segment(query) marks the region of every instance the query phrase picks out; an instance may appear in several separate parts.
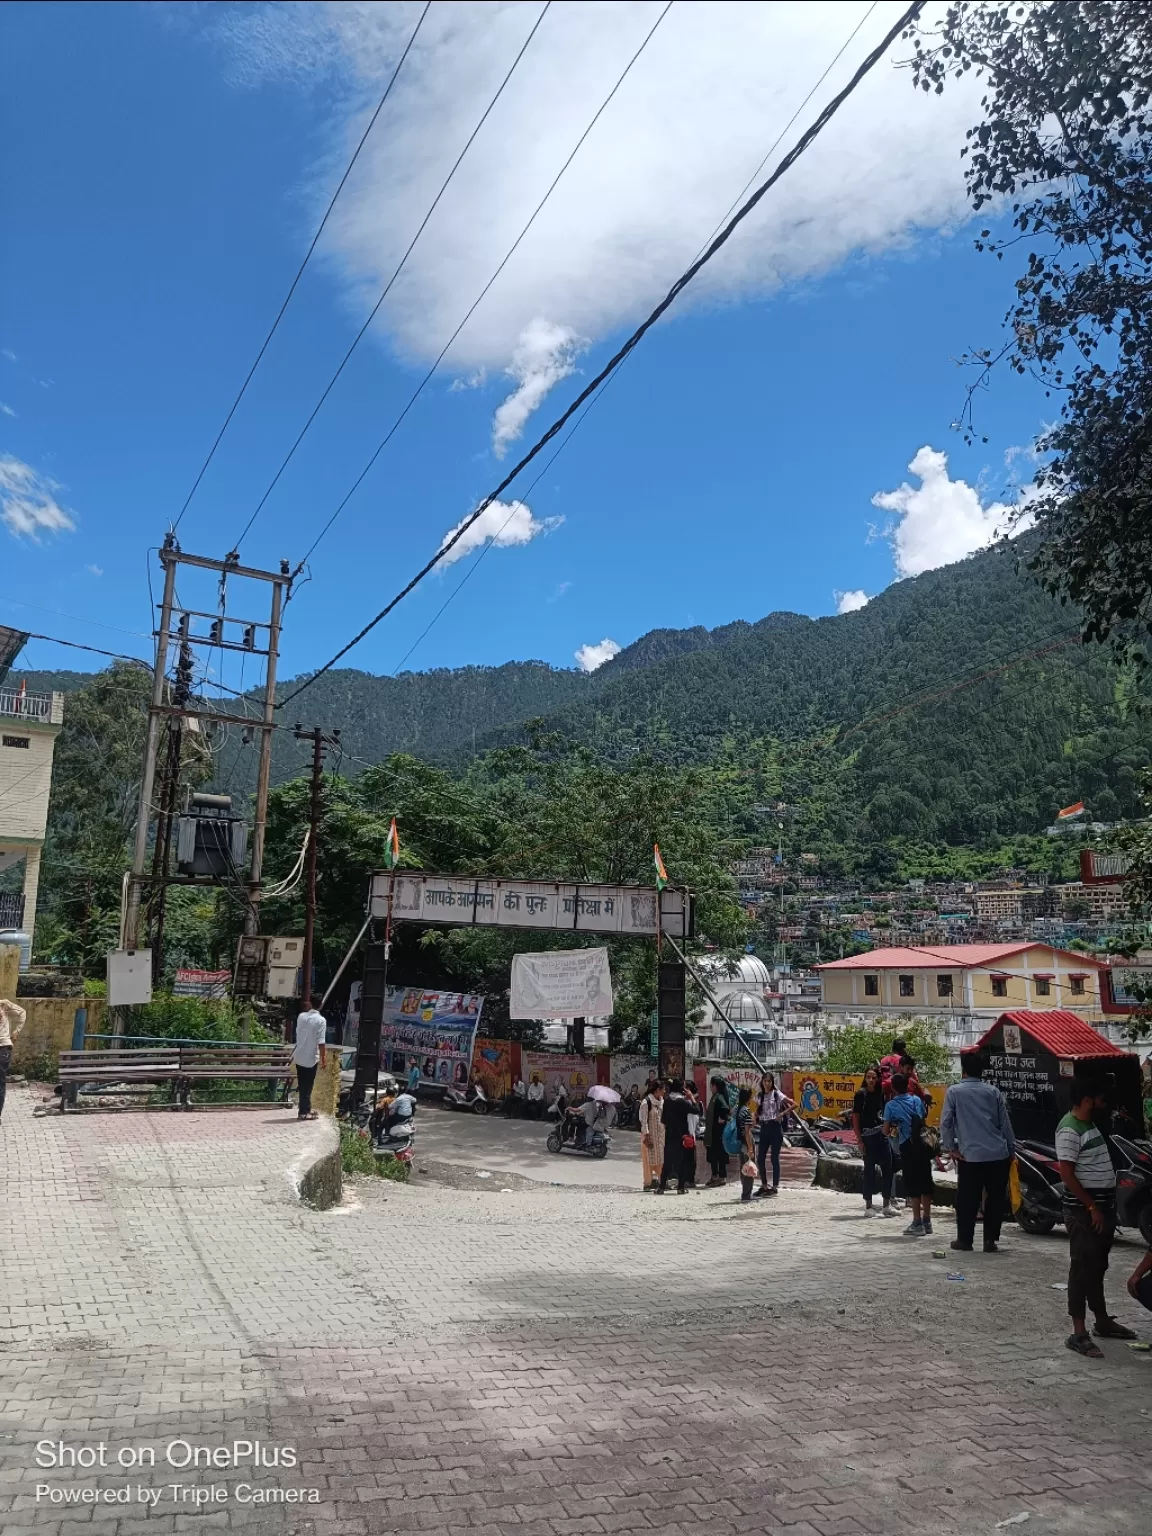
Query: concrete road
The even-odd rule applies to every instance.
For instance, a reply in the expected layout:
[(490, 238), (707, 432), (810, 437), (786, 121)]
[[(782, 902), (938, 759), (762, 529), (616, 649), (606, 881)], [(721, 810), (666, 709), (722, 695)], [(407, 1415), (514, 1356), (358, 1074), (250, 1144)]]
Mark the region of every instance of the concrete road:
[[(356, 1181), (343, 1208), (319, 1214), (292, 1203), (286, 1175), (317, 1130), (272, 1111), (31, 1117), (33, 1088), (13, 1088), (4, 1114), (0, 1252), (0, 1525), (5, 1536), (423, 1536), (476, 1536), (484, 1529), (516, 1536), (760, 1536), (985, 1536), (1026, 1514), (1035, 1536), (1147, 1536), (1152, 1505), (1152, 1357), (1106, 1341), (1101, 1362), (1065, 1350), (1067, 1243), (1009, 1231), (1001, 1254), (951, 1254), (948, 1213), (930, 1240), (904, 1238), (902, 1221), (864, 1220), (858, 1197), (787, 1188), (775, 1200), (742, 1207), (731, 1188), (673, 1200), (609, 1188), (529, 1182)], [(456, 1149), (531, 1150), (535, 1128), (444, 1117), (428, 1138), (456, 1137)], [(1150, 1337), (1152, 1320), (1122, 1288), (1141, 1250), (1126, 1243), (1115, 1250), (1107, 1291), (1117, 1316)], [(107, 1449), (104, 1465), (46, 1468), (40, 1444)]]
[(482, 1172), (514, 1174), (541, 1183), (640, 1189), (641, 1179), (640, 1140), (638, 1131), (611, 1131), (608, 1155), (602, 1161), (570, 1151), (548, 1153), (545, 1142), (554, 1122), (521, 1121), (493, 1113), (483, 1117), (421, 1103), (417, 1117), (417, 1164), (421, 1156)]

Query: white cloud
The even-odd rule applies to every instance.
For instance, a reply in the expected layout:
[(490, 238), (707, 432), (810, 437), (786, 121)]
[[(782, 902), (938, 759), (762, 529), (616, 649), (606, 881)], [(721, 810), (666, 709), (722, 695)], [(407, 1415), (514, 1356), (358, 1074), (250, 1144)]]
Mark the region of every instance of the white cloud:
[[(496, 446), (508, 441), (564, 368), (519, 378), (514, 358), (534, 324), (593, 343), (636, 321), (694, 257), (865, 10), (861, 0), (781, 5), (712, 0), (675, 5), (568, 169), (534, 226), (455, 343), (447, 363), (459, 374), (512, 369), (520, 384), (496, 426)], [(938, 96), (914, 90), (909, 74), (893, 67), (911, 48), (897, 42), (804, 157), (803, 167), (781, 181), (675, 307), (751, 299), (832, 269), (852, 256), (889, 251), (968, 216), (962, 178), (964, 132), (979, 113), (979, 84), (966, 78)], [(379, 331), (401, 356), (418, 362), (434, 358), (499, 263), (655, 19), (659, 0), (602, 0), (598, 5), (554, 5), (459, 170), (380, 313)], [(537, 7), (459, 0), (434, 7), (329, 222), (322, 244), (358, 317), (374, 302), (536, 18)], [(323, 81), (331, 135), (300, 212), (301, 237), (315, 224), (418, 15), (417, 4), (308, 3), (204, 9), (195, 23), (225, 47), (232, 77), (247, 85), (278, 77), (310, 90)], [(792, 143), (899, 14), (899, 0), (881, 0), (786, 139)]]
[(85, 568), (91, 574), (96, 577), (102, 577), (104, 573), (104, 569), (95, 564), (87, 564)]
[(554, 385), (573, 372), (577, 343), (572, 331), (536, 317), (522, 332), (507, 373), (517, 381), (517, 388), (497, 409), (493, 422), (493, 450), (498, 458), (502, 458), (511, 442), (520, 437), (527, 419)]
[[(537, 520), (527, 505), (519, 501), (508, 503), (494, 501), (482, 513), (445, 555), (440, 563), (442, 567), (449, 566), (489, 542), (497, 547), (512, 547), (525, 545), (541, 534), (549, 532), (561, 525), (564, 519), (560, 516)], [(458, 524), (445, 535), (440, 547), (443, 549), (461, 524)]]
[(0, 354), (7, 360), (13, 363), (17, 361), (17, 355), (10, 349), (4, 348), (0, 350)]
[(6, 403), (0, 401), (0, 413), (7, 417), (14, 418), (17, 416), (17, 412), (10, 406)]
[(870, 601), (869, 595), (861, 589), (856, 589), (845, 591), (835, 590), (834, 595), (837, 606), (837, 613), (841, 615), (860, 610)]
[(549, 604), (561, 600), (572, 587), (573, 583), (569, 579), (558, 583), (548, 600)]
[(1014, 523), (1014, 513), (1031, 498), (1033, 486), (1021, 488), (1016, 506), (1000, 502), (983, 503), (979, 490), (961, 479), (950, 479), (947, 455), (926, 445), (919, 450), (907, 468), (922, 482), (916, 488), (906, 482), (892, 492), (879, 492), (871, 498), (874, 507), (897, 514), (898, 521), (881, 530), (891, 543), (897, 578), (913, 576), (959, 560), (991, 543), (996, 537), (1027, 527), (1027, 517)]
[(43, 476), (29, 465), (10, 455), (0, 455), (0, 519), (14, 537), (26, 537), (38, 543), (41, 532), (71, 531), (76, 527), (72, 517), (57, 501), (56, 492), (61, 488), (48, 477)]
[(584, 644), (574, 654), (579, 669), (586, 673), (591, 673), (618, 654), (622, 648), (617, 642), (607, 637), (597, 644)]

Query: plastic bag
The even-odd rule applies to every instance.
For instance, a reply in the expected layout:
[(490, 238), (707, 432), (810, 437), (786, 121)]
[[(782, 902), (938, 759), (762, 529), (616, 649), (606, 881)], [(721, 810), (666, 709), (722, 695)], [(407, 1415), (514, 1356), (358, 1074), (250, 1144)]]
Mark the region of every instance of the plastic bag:
[(742, 1177), (754, 1178), (757, 1173), (757, 1166), (753, 1161), (749, 1160), (742, 1165), (741, 1171)]

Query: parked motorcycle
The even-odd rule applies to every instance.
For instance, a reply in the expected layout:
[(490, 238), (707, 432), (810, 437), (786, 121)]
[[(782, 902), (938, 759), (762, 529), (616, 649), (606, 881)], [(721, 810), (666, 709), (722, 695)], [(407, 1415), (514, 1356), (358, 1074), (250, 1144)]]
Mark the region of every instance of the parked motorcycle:
[(374, 1155), (380, 1159), (392, 1159), (401, 1164), (410, 1165), (413, 1159), (416, 1134), (413, 1119), (409, 1119), (396, 1124), (388, 1130), (381, 1129), (379, 1136), (373, 1140)]
[(470, 1111), (478, 1115), (487, 1115), (491, 1106), (483, 1087), (478, 1084), (472, 1084), (465, 1091), (451, 1086), (445, 1090), (444, 1103), (448, 1109)]
[(597, 1125), (587, 1132), (582, 1141), (577, 1140), (580, 1130), (585, 1124), (582, 1116), (568, 1114), (561, 1123), (550, 1131), (546, 1143), (549, 1152), (557, 1154), (568, 1151), (602, 1160), (607, 1156), (611, 1138), (608, 1133)]
[[(1044, 1234), (1063, 1221), (1063, 1188), (1054, 1147), (1041, 1142), (1023, 1141), (1017, 1144), (1016, 1155), (1021, 1187), (1022, 1204), (1016, 1214), (1018, 1223), (1025, 1232)], [(1144, 1241), (1152, 1245), (1152, 1155), (1140, 1144), (1119, 1136), (1112, 1136), (1111, 1143), (1117, 1176), (1117, 1225), (1138, 1231)]]

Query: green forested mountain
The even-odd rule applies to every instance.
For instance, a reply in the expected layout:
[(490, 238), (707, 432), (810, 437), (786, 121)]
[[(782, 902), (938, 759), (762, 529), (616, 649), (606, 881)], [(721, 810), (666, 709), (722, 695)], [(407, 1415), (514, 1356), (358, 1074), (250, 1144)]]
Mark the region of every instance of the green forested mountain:
[[(715, 629), (653, 630), (590, 676), (532, 661), (380, 677), (343, 669), (321, 678), (280, 718), (342, 729), (346, 774), (399, 751), (459, 769), (479, 754), (554, 732), (609, 762), (625, 763), (641, 752), (672, 764), (715, 764), (765, 800), (818, 804), (824, 839), (861, 845), (909, 837), (965, 845), (1044, 827), (1061, 805), (1083, 798), (1099, 819), (1138, 814), (1136, 774), (1152, 755), (1152, 732), (1132, 675), (1118, 671), (1107, 649), (1078, 644), (1076, 613), (1050, 599), (1018, 566), (1021, 541), (893, 586), (856, 613), (814, 620), (786, 612)], [(253, 782), (255, 751), (232, 732), (216, 745), (216, 782), (242, 790)], [(276, 740), (275, 779), (282, 782), (302, 769), (302, 753), (286, 731)], [(66, 687), (83, 674), (29, 675), (28, 685)]]

